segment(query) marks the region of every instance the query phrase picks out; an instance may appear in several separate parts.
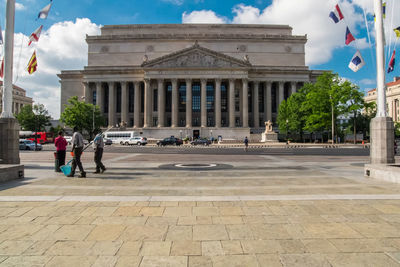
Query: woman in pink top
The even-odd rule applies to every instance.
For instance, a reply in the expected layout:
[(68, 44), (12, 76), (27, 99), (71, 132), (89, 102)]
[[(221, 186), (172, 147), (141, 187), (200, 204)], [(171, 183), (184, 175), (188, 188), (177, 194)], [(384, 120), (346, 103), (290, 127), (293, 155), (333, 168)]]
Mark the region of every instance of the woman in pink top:
[(63, 132), (61, 130), (58, 134), (59, 136), (55, 139), (55, 143), (57, 154), (57, 158), (59, 163), (58, 165), (57, 172), (61, 172), (60, 167), (61, 166), (65, 165), (66, 150), (67, 144), (68, 144), (66, 140), (63, 136)]

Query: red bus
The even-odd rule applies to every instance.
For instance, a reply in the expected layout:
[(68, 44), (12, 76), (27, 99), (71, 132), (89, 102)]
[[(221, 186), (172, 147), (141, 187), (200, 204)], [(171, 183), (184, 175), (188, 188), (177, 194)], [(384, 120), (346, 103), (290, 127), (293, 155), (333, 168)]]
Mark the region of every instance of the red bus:
[[(39, 132), (36, 133), (37, 142), (40, 144), (52, 143), (54, 142), (54, 138), (53, 133)], [(35, 133), (30, 131), (20, 131), (19, 136), (20, 140), (21, 139), (31, 140), (35, 142)]]

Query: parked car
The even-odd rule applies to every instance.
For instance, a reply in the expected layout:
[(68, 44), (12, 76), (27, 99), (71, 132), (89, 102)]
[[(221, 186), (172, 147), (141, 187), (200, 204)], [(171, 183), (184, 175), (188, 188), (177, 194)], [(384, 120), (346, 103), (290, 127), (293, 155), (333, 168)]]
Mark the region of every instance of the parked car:
[(30, 140), (20, 140), (19, 143), (19, 149), (22, 150), (32, 150), (34, 151), (35, 149), (39, 151), (43, 150), (42, 149), (42, 145), (40, 144), (35, 145), (35, 142), (34, 142)]
[(157, 141), (157, 145), (159, 146), (163, 146), (170, 145), (179, 146), (183, 144), (183, 141), (181, 139), (173, 137), (168, 137), (161, 140)]
[(103, 141), (105, 145), (112, 145), (112, 140), (108, 138), (103, 138)]
[(211, 141), (207, 139), (197, 139), (195, 140), (190, 142), (191, 145), (200, 145), (209, 146), (211, 143)]
[(147, 143), (147, 138), (139, 136), (138, 136), (130, 138), (128, 141), (125, 141), (124, 145), (134, 145), (143, 146), (147, 144), (148, 142)]

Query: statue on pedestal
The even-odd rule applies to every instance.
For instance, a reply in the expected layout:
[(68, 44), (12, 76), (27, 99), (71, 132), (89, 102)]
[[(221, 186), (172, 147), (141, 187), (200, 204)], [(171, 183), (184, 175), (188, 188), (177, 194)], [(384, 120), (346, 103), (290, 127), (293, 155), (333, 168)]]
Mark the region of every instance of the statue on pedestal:
[(266, 123), (265, 121), (265, 134), (273, 132), (273, 130), (272, 125), (273, 125), (271, 121), (269, 119)]
[(273, 131), (273, 126), (272, 128), (273, 123), (269, 120), (266, 122), (265, 123), (265, 131), (266, 132), (262, 133), (262, 138), (261, 142), (278, 142), (278, 134)]

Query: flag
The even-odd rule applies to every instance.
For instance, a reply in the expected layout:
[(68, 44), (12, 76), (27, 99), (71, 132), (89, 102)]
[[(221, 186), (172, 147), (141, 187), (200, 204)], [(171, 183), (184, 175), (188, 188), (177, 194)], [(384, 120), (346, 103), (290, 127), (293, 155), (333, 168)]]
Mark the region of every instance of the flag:
[(336, 23), (337, 23), (345, 17), (343, 15), (338, 4), (336, 5), (334, 10), (330, 12), (329, 17)]
[(0, 27), (0, 44), (3, 44), (4, 40), (3, 42), (3, 38), (1, 26)]
[(395, 27), (394, 32), (395, 32), (397, 37), (400, 38), (400, 26), (396, 28)]
[(35, 72), (37, 68), (37, 63), (36, 52), (35, 50), (30, 60), (29, 61), (27, 69), (29, 74), (31, 74)]
[(360, 51), (358, 49), (357, 51), (352, 58), (348, 66), (352, 71), (356, 72), (360, 69), (365, 65), (365, 62), (361, 55)]
[(38, 42), (43, 26), (42, 24), (39, 28), (38, 28), (30, 35), (29, 40), (28, 46), (30, 46), (32, 42)]
[(46, 19), (50, 10), (52, 3), (52, 2), (46, 6), (39, 12), (38, 17), (37, 19), (41, 18), (42, 19)]
[(3, 78), (4, 74), (4, 56), (3, 59), (1, 61), (0, 74), (0, 78)]
[(392, 72), (394, 70), (395, 60), (395, 50), (394, 50), (391, 57), (389, 64), (389, 66), (387, 72), (388, 73)]
[(345, 40), (345, 44), (348, 45), (353, 41), (355, 41), (355, 39), (353, 35), (351, 33), (348, 27), (346, 27), (346, 33)]

